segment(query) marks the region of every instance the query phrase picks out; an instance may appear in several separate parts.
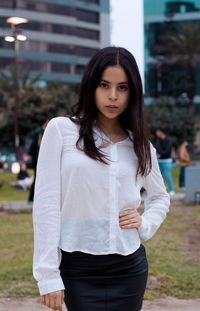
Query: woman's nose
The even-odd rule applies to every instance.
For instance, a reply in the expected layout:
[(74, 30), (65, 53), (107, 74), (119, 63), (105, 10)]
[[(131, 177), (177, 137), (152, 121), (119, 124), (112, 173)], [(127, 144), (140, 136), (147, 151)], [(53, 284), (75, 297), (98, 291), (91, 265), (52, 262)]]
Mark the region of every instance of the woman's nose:
[(112, 100), (116, 100), (117, 98), (117, 93), (115, 88), (111, 88), (109, 94), (109, 99)]

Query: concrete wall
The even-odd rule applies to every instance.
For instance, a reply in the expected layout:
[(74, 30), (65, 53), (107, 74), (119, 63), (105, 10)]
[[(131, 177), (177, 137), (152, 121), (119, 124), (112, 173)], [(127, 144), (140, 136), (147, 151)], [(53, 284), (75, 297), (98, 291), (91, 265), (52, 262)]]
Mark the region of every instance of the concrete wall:
[(191, 203), (195, 201), (195, 193), (196, 191), (200, 191), (200, 165), (194, 165), (196, 166), (192, 166), (186, 167), (185, 176), (185, 188), (186, 186), (185, 195), (185, 203)]

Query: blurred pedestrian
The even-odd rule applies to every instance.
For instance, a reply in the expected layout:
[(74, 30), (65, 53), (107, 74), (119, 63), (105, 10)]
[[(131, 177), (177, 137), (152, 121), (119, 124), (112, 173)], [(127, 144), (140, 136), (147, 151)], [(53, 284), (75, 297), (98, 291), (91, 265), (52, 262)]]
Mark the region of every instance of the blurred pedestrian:
[(177, 158), (176, 163), (180, 166), (179, 181), (179, 189), (181, 190), (185, 190), (185, 167), (189, 166), (190, 164), (190, 157), (189, 153), (187, 149), (188, 143), (189, 142), (185, 140), (184, 139), (178, 148), (177, 151)]
[(24, 164), (23, 162), (20, 166), (20, 170), (18, 174), (17, 175), (17, 180), (23, 180), (28, 177), (29, 177), (29, 176), (25, 162)]
[[(72, 117), (57, 117), (50, 121), (44, 133), (38, 159), (36, 184), (33, 211), (33, 218), (35, 239), (34, 252), (34, 275), (38, 282), (43, 304), (55, 310), (62, 310), (62, 304), (64, 299), (68, 311), (95, 310), (120, 310), (139, 311), (142, 307), (142, 302), (147, 280), (148, 266), (144, 247), (141, 242), (152, 237), (166, 216), (169, 206), (169, 197), (159, 170), (155, 149), (150, 145), (143, 114), (143, 91), (139, 71), (134, 58), (125, 48), (109, 47), (98, 51), (93, 57), (86, 68), (80, 88), (78, 103), (72, 109)], [(137, 210), (141, 203), (140, 190), (143, 186), (147, 192), (144, 212), (141, 216)]]
[(172, 144), (171, 140), (167, 135), (164, 128), (158, 128), (156, 131), (156, 136), (157, 138), (155, 143), (155, 147), (157, 151), (158, 161), (161, 173), (164, 179), (165, 177), (166, 179), (168, 184), (169, 192), (171, 196), (175, 194), (174, 189), (174, 185), (172, 175), (172, 155), (171, 157), (172, 151)]
[(16, 181), (11, 181), (9, 184), (12, 186), (17, 187), (19, 191), (23, 191), (29, 189), (31, 186), (33, 182), (33, 177), (30, 177), (28, 173), (27, 168), (25, 163), (22, 163), (20, 166), (20, 172), (18, 173)]
[(40, 118), (39, 123), (40, 126), (33, 131), (32, 135), (30, 148), (29, 153), (31, 155), (32, 159), (32, 166), (34, 170), (34, 177), (33, 182), (30, 189), (28, 201), (30, 203), (32, 203), (34, 198), (35, 179), (36, 177), (36, 168), (39, 151), (42, 138), (44, 131), (49, 121), (49, 118), (45, 117), (41, 117), (43, 118)]

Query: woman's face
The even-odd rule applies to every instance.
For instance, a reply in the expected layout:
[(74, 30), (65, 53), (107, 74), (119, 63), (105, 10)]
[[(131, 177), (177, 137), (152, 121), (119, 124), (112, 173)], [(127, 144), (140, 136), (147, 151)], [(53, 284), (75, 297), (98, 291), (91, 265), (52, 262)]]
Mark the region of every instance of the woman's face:
[(126, 108), (128, 106), (130, 94), (130, 90), (127, 76), (124, 69), (119, 65), (114, 66), (109, 66), (104, 70), (100, 81), (98, 86), (95, 91), (95, 100), (96, 106), (98, 110), (99, 115), (107, 119), (116, 119)]

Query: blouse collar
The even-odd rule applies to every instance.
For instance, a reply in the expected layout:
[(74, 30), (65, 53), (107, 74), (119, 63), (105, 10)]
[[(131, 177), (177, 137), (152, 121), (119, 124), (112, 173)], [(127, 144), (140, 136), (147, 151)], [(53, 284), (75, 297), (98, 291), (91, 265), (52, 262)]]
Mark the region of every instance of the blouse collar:
[[(113, 143), (107, 135), (97, 127), (95, 126), (96, 122), (96, 119), (93, 124), (93, 131), (98, 137), (111, 144), (116, 144), (114, 143)], [(122, 143), (126, 142), (131, 141), (130, 138), (132, 138), (132, 133), (131, 131), (127, 129), (128, 133), (129, 133), (129, 137), (118, 142), (116, 143)]]

